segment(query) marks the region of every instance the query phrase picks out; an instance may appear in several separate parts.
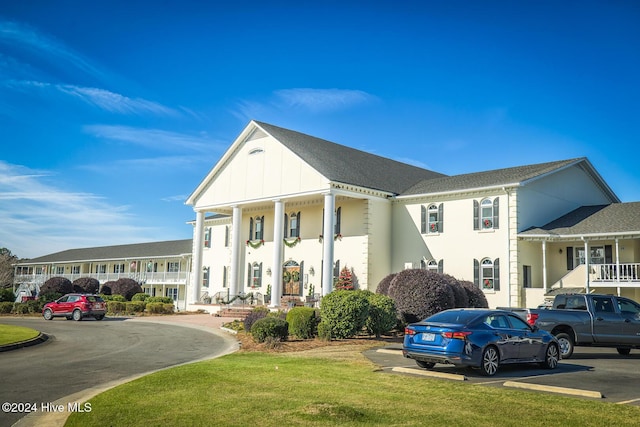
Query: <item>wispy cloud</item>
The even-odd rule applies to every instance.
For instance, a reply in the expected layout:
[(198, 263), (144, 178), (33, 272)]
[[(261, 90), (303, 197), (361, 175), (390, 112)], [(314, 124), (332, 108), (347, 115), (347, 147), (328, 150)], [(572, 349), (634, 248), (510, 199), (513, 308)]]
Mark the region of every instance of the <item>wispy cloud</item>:
[[(116, 244), (146, 240), (157, 231), (133, 225), (135, 217), (129, 213), (129, 207), (113, 205), (99, 196), (94, 194), (65, 190), (51, 183), (56, 175), (46, 171), (38, 171), (0, 161), (0, 237), (0, 247), (6, 247), (19, 257), (32, 257), (69, 248), (95, 246), (96, 235), (99, 234), (100, 245)], [(39, 253), (28, 252), (38, 249)]]
[(92, 64), (81, 55), (75, 52), (67, 46), (27, 25), (15, 22), (0, 20), (0, 43), (8, 45), (14, 50), (18, 50), (23, 54), (30, 53), (40, 61), (46, 60), (58, 67), (62, 69), (70, 67), (74, 69), (79, 70), (95, 78), (104, 80), (106, 77), (105, 73)]
[(244, 120), (259, 118), (266, 121), (273, 116), (279, 116), (283, 113), (291, 114), (293, 112), (305, 111), (312, 113), (329, 113), (368, 104), (379, 101), (377, 97), (361, 90), (343, 89), (292, 88), (278, 90), (272, 93), (270, 99), (264, 101), (248, 100), (241, 100), (236, 105), (236, 109), (230, 113), (238, 118)]
[(314, 112), (331, 111), (339, 110), (370, 102), (377, 98), (361, 90), (333, 89), (293, 88), (295, 89), (285, 89), (276, 91), (275, 94), (279, 101), (287, 107), (302, 107)]
[(126, 143), (148, 148), (152, 148), (159, 151), (173, 151), (199, 153), (210, 153), (214, 151), (226, 149), (227, 143), (215, 140), (204, 134), (193, 135), (156, 129), (147, 129), (116, 125), (89, 125), (84, 127), (85, 132), (99, 138)]
[(3, 83), (3, 86), (26, 93), (46, 94), (57, 93), (61, 93), (108, 112), (127, 115), (146, 115), (169, 116), (181, 116), (181, 112), (158, 103), (140, 98), (130, 98), (120, 94), (103, 89), (64, 84), (54, 84), (45, 82), (29, 80), (8, 80)]

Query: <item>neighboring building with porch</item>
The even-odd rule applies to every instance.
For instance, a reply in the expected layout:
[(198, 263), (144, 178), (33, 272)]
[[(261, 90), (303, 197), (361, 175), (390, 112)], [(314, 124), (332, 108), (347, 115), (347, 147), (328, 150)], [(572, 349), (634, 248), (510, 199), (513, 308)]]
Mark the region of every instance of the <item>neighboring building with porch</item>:
[(78, 278), (89, 277), (97, 279), (100, 285), (123, 278), (131, 278), (140, 283), (144, 292), (152, 296), (160, 296), (171, 297), (178, 310), (186, 309), (186, 290), (190, 279), (192, 239), (168, 241), (75, 249), (66, 250), (14, 264), (14, 282), (17, 287), (15, 291), (17, 297), (37, 295), (41, 285), (51, 277), (65, 277), (72, 282)]
[[(382, 278), (406, 268), (430, 268), (476, 284), (483, 289), (491, 306), (534, 306), (543, 302), (545, 293), (561, 285), (595, 290), (599, 282), (605, 291), (618, 292), (639, 299), (640, 279), (626, 272), (636, 271), (640, 262), (640, 203), (622, 203), (586, 158), (581, 158), (452, 176), (447, 176), (269, 124), (251, 121), (186, 201), (195, 211), (193, 246), (193, 275), (187, 295), (190, 308), (217, 298), (226, 299), (252, 292), (264, 295), (271, 289), (271, 306), (280, 306), (285, 298), (301, 298), (313, 294), (319, 297), (332, 291), (335, 279), (344, 267), (351, 271), (356, 287), (374, 291)], [(605, 211), (624, 215), (620, 228), (608, 228), (606, 240), (602, 240), (603, 223), (586, 235), (580, 228), (558, 233), (553, 224), (574, 211), (598, 215), (591, 206), (606, 206)], [(561, 265), (568, 251), (572, 251), (573, 264)], [(594, 275), (598, 271), (609, 272), (608, 281)], [(592, 253), (589, 262), (580, 253)]]

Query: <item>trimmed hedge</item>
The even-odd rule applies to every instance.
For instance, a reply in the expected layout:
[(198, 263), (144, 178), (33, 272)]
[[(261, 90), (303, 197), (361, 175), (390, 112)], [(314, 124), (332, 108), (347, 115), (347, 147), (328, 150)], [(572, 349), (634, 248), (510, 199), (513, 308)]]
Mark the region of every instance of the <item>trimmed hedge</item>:
[(319, 322), (317, 312), (314, 308), (306, 307), (294, 307), (286, 314), (286, 320), (289, 325), (289, 334), (295, 336), (300, 339), (309, 339), (314, 338), (317, 334), (317, 326)]
[(358, 333), (363, 330), (368, 314), (370, 305), (368, 300), (367, 291), (359, 290), (336, 290), (322, 297), (321, 304), (321, 321), (319, 327), (319, 335), (322, 330), (322, 338), (337, 339), (341, 339), (354, 337)]
[(418, 269), (407, 269), (397, 274), (390, 284), (389, 291), (389, 296), (394, 299), (397, 308), (400, 321), (406, 324), (417, 322), (438, 312), (455, 307), (455, 298), (449, 276), (428, 270)]
[(288, 322), (278, 317), (269, 316), (258, 320), (251, 326), (251, 334), (254, 340), (259, 343), (263, 343), (269, 339), (273, 339), (283, 341), (287, 340), (288, 336)]
[(14, 302), (4, 301), (2, 302), (0, 302), (0, 314), (9, 314), (12, 312), (14, 304)]
[(467, 294), (468, 300), (467, 307), (488, 308), (488, 302), (484, 293), (479, 287), (475, 286), (472, 282), (468, 281), (460, 281), (459, 283), (465, 290)]
[(11, 289), (5, 288), (0, 288), (0, 302), (11, 302), (11, 303), (15, 302), (16, 296)]
[(40, 287), (39, 294), (58, 293), (63, 295), (65, 294), (74, 292), (73, 285), (71, 281), (66, 278), (62, 277), (53, 277), (44, 282), (44, 284)]
[(146, 303), (146, 312), (152, 314), (172, 314), (175, 308), (173, 303), (152, 302), (150, 303)]
[(120, 314), (125, 312), (126, 310), (126, 304), (125, 302), (117, 301), (108, 301), (106, 302), (107, 306), (107, 312), (111, 314)]
[(146, 304), (144, 301), (127, 301), (129, 302), (125, 302), (126, 312), (128, 314), (133, 314), (145, 312)]
[(389, 296), (388, 295), (388, 290), (390, 285), (392, 281), (395, 277), (397, 273), (391, 273), (382, 279), (378, 284), (376, 291), (376, 293)]
[(89, 277), (82, 277), (84, 278), (79, 278), (73, 281), (72, 286), (73, 284), (73, 291), (80, 293), (88, 293), (93, 294), (99, 291), (100, 284), (97, 279)]
[(367, 318), (365, 322), (365, 328), (369, 334), (375, 335), (378, 339), (383, 334), (388, 333), (397, 326), (397, 311), (393, 299), (385, 295), (369, 292), (368, 295), (369, 309)]
[(164, 303), (173, 303), (173, 299), (170, 297), (161, 297), (158, 296), (154, 297), (149, 297), (145, 299), (145, 302), (148, 303), (159, 303), (157, 302)]
[(139, 283), (132, 279), (128, 278), (121, 278), (116, 281), (110, 286), (111, 290), (111, 294), (117, 294), (121, 295), (125, 297), (127, 301), (130, 301), (133, 296), (138, 293), (142, 293), (143, 291)]
[(145, 293), (136, 293), (131, 299), (131, 301), (146, 301), (149, 297), (150, 299), (150, 295)]

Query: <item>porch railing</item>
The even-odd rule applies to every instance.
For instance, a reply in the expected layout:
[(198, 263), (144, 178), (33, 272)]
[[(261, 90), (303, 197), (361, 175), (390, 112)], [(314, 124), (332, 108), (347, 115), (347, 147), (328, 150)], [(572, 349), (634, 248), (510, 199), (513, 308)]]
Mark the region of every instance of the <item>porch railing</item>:
[(626, 263), (622, 264), (592, 264), (591, 266), (593, 274), (591, 280), (595, 282), (640, 282), (640, 263)]
[(14, 275), (14, 283), (19, 284), (24, 283), (42, 284), (51, 277), (63, 277), (68, 279), (72, 282), (79, 278), (86, 277), (95, 278), (102, 284), (109, 281), (115, 281), (121, 278), (130, 278), (145, 284), (186, 284), (189, 272), (146, 272), (138, 273), (125, 272), (121, 273), (90, 273), (68, 274), (36, 274)]

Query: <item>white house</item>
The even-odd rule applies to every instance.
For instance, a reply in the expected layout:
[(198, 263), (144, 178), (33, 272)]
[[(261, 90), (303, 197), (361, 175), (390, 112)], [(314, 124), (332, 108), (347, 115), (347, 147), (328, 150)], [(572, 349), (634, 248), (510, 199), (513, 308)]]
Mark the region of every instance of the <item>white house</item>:
[(270, 292), (270, 306), (281, 306), (287, 299), (318, 298), (332, 291), (335, 279), (344, 267), (352, 273), (356, 287), (374, 291), (382, 278), (407, 268), (435, 269), (483, 288), (490, 306), (532, 307), (542, 303), (546, 296), (569, 289), (615, 293), (640, 300), (640, 202), (622, 203), (586, 157), (452, 176), (448, 176), (261, 122), (251, 121), (186, 201), (196, 213), (191, 240), (68, 250), (16, 264), (15, 283), (27, 288), (56, 275), (97, 278), (102, 283), (122, 276), (139, 279), (147, 293), (174, 297), (179, 308), (215, 310), (211, 303), (254, 295), (261, 301)]
[[(374, 290), (383, 277), (406, 268), (433, 268), (463, 280), (471, 281), (483, 289), (491, 306), (530, 306), (539, 304), (553, 287), (612, 290), (638, 299), (640, 289), (640, 203), (622, 203), (586, 158), (579, 158), (455, 176), (447, 176), (269, 124), (251, 121), (186, 201), (196, 212), (193, 241), (193, 275), (188, 292), (190, 307), (213, 298), (226, 299), (252, 292), (264, 295), (271, 289), (271, 306), (280, 306), (282, 297), (300, 297), (311, 294), (324, 295), (332, 291), (334, 278), (346, 266), (353, 274), (358, 288)], [(623, 215), (623, 219), (609, 218), (609, 214)], [(598, 214), (606, 220), (592, 219)]]

